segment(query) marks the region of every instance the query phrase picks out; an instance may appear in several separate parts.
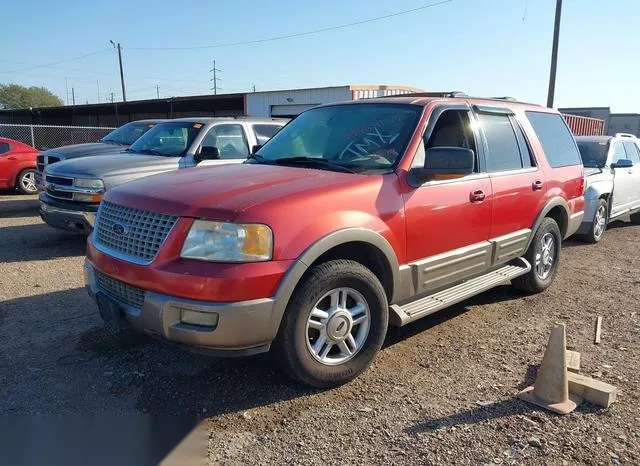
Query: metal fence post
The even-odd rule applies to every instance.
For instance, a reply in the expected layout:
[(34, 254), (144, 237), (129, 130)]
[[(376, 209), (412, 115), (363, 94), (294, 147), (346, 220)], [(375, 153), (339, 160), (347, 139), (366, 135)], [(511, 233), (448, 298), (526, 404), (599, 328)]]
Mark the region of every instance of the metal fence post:
[(32, 123), (30, 126), (31, 144), (32, 147), (35, 147), (34, 130)]

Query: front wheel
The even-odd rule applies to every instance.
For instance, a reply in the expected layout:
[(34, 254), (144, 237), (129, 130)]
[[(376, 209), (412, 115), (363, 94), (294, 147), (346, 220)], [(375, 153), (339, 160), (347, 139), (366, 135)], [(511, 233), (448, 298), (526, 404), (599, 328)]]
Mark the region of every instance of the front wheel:
[(273, 353), (277, 361), (289, 376), (306, 385), (317, 388), (325, 388), (339, 386), (355, 378), (369, 366), (384, 341), (388, 323), (388, 306), (385, 292), (379, 280), (369, 269), (356, 262), (348, 260), (334, 260), (317, 266), (311, 269), (295, 290), (287, 307), (277, 336), (273, 345)]
[(35, 170), (31, 169), (27, 169), (22, 171), (17, 177), (16, 188), (23, 194), (34, 194), (38, 191), (36, 186), (35, 179)]
[(561, 234), (558, 225), (552, 218), (546, 217), (540, 224), (524, 257), (531, 264), (532, 268), (528, 273), (512, 280), (512, 285), (516, 288), (527, 293), (538, 293), (543, 291), (551, 285), (556, 274), (560, 257), (561, 241)]
[(601, 239), (606, 229), (608, 221), (608, 205), (606, 200), (600, 199), (598, 204), (588, 233), (584, 235), (579, 235), (578, 238), (589, 243), (598, 243)]

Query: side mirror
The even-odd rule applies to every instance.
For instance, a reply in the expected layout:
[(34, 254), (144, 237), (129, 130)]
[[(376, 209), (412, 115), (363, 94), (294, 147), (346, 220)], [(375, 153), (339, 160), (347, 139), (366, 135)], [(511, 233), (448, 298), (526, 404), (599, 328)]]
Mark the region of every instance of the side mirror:
[(619, 168), (631, 168), (633, 167), (633, 163), (631, 160), (627, 159), (620, 159), (614, 163), (610, 164), (612, 169)]
[(254, 154), (258, 152), (263, 146), (263, 144), (258, 144), (260, 145), (255, 145), (252, 147), (251, 154)]
[(218, 148), (214, 146), (202, 146), (199, 152), (194, 155), (194, 162), (197, 164), (205, 160), (215, 160), (220, 158), (220, 154)]
[(432, 180), (460, 178), (473, 173), (475, 154), (471, 149), (456, 147), (433, 147), (426, 151), (424, 167), (418, 167), (410, 170), (410, 176), (419, 184)]

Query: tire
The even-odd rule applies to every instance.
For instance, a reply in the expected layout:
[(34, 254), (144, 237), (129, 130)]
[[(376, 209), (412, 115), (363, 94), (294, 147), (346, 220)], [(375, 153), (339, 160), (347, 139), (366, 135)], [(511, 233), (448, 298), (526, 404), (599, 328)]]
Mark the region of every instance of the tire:
[(607, 201), (603, 199), (600, 199), (598, 204), (588, 233), (583, 235), (576, 236), (582, 241), (594, 244), (600, 242), (607, 226), (609, 214), (608, 205)]
[(630, 216), (631, 223), (638, 225), (640, 224), (640, 212), (632, 214)]
[[(523, 257), (531, 264), (532, 268), (528, 273), (512, 280), (512, 285), (517, 289), (530, 294), (538, 293), (543, 291), (550, 286), (557, 272), (560, 256), (561, 244), (562, 238), (558, 225), (552, 218), (546, 217), (539, 226), (527, 251)], [(551, 240), (552, 249), (546, 256), (543, 252), (543, 239), (546, 243)], [(551, 258), (551, 264), (547, 263), (549, 258)]]
[(16, 180), (16, 188), (20, 193), (25, 194), (34, 194), (38, 192), (37, 188), (35, 184), (35, 169), (28, 169), (21, 171)]
[[(383, 344), (388, 324), (388, 305), (384, 289), (377, 277), (365, 266), (350, 260), (335, 260), (312, 267), (298, 285), (287, 306), (277, 335), (272, 346), (272, 351), (276, 361), (290, 377), (305, 385), (316, 388), (326, 388), (339, 386), (355, 378), (368, 367)], [(349, 356), (344, 350), (345, 346), (353, 353)], [(334, 305), (342, 302), (342, 306)]]

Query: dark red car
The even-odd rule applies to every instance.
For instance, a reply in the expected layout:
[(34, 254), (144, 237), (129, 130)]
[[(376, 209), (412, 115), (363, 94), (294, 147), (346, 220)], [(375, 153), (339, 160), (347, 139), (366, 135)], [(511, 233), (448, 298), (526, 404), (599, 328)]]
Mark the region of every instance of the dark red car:
[(37, 193), (34, 176), (36, 165), (36, 159), (38, 150), (24, 143), (14, 140), (0, 137), (0, 189), (16, 189), (24, 194), (33, 194)]

